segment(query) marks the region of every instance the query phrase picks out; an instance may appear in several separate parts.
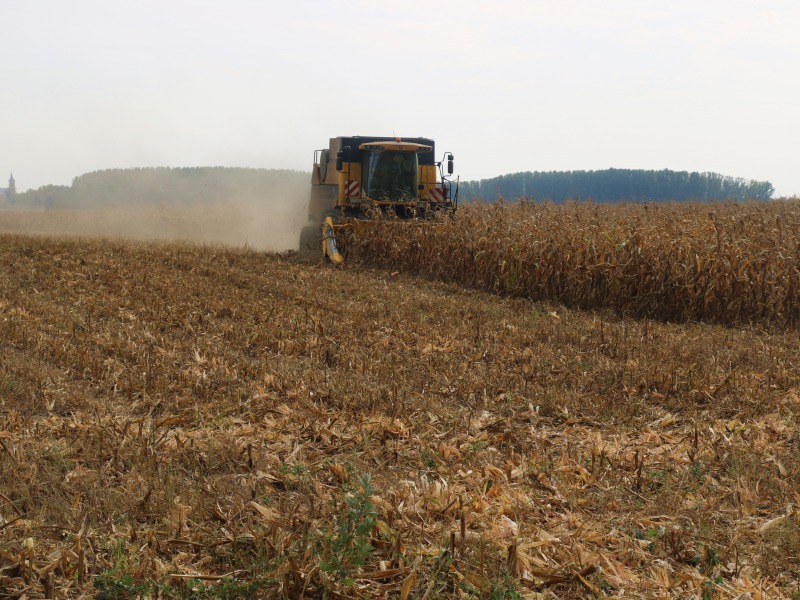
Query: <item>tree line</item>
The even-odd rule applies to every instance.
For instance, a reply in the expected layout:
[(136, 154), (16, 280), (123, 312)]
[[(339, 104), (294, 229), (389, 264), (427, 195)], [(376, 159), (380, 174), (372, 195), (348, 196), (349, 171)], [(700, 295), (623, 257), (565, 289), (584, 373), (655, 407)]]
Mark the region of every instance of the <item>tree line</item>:
[(578, 199), (609, 203), (633, 201), (699, 201), (722, 200), (769, 200), (775, 191), (770, 181), (758, 181), (726, 176), (711, 172), (695, 172), (663, 170), (606, 169), (594, 171), (570, 171), (520, 172), (483, 180), (462, 182), (460, 186), (461, 199), (491, 201), (501, 197), (512, 199), (522, 197), (559, 202)]
[(148, 168), (110, 169), (91, 172), (74, 178), (71, 186), (47, 185), (15, 195), (14, 204), (19, 207), (58, 208), (66, 209), (168, 204), (210, 204), (221, 201), (257, 200), (276, 187), (286, 187), (287, 181), (299, 183), (309, 182), (310, 174), (299, 171), (245, 168), (211, 167), (177, 168), (154, 167)]
[[(154, 167), (99, 170), (75, 177), (70, 186), (46, 185), (37, 189), (15, 194), (8, 202), (18, 207), (89, 208), (139, 205), (215, 203), (221, 201), (257, 200), (270, 190), (293, 183), (302, 184), (310, 180), (307, 172), (284, 170), (220, 167), (201, 167), (183, 168)], [(615, 169), (593, 171), (520, 172), (483, 180), (462, 182), (460, 188), (461, 199), (491, 201), (501, 197), (512, 199), (522, 197), (559, 202), (571, 199), (591, 200), (597, 202), (745, 200), (770, 200), (775, 190), (770, 182), (724, 176), (716, 173)]]

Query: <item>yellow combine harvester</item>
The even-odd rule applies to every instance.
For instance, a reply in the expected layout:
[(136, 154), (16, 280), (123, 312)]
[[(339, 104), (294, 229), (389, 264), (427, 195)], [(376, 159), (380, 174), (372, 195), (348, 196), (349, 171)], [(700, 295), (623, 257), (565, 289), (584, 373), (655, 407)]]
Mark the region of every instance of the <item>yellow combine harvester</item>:
[[(309, 211), (309, 224), (301, 231), (300, 252), (321, 254), (337, 265), (344, 262), (336, 236), (345, 227), (358, 227), (358, 222), (383, 216), (405, 220), (430, 220), (441, 214), (453, 215), (457, 207), (458, 179), (452, 180), (447, 177), (453, 175), (453, 154), (447, 153), (442, 161), (435, 161), (434, 141), (426, 138), (395, 138), (353, 136), (331, 138), (329, 148), (315, 151)], [(447, 164), (447, 176), (444, 171), (445, 159)]]

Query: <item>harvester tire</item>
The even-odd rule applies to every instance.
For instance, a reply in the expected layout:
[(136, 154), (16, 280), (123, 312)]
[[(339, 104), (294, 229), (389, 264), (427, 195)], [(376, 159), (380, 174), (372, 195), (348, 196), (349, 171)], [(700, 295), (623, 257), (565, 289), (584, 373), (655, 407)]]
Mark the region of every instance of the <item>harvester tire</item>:
[(322, 248), (321, 227), (319, 223), (311, 221), (303, 227), (300, 234), (299, 247), (298, 253), (300, 257), (311, 259), (317, 259), (322, 257)]
[(344, 219), (343, 214), (341, 210), (337, 208), (332, 208), (334, 209), (329, 209), (323, 212), (322, 217), (322, 222), (324, 222), (326, 218), (330, 217), (334, 224), (338, 224), (342, 223)]

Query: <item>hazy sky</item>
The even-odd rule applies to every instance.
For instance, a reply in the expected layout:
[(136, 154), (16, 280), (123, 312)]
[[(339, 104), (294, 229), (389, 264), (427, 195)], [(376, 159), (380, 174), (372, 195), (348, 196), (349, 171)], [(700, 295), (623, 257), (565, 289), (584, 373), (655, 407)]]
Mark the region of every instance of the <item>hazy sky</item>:
[(341, 135), (427, 136), (437, 140), (437, 153), (453, 151), (461, 178), (478, 179), (517, 171), (622, 168), (697, 170), (771, 181), (781, 195), (800, 194), (800, 4), (795, 0), (746, 1), (736, 0), (562, 0), (242, 1), (1, 0), (3, 28), (0, 44), (2, 128), (0, 140), (0, 184), (12, 168), (20, 190), (51, 183), (68, 185), (76, 175), (105, 168), (144, 166), (240, 166), (310, 170), (314, 149), (325, 147), (329, 137)]

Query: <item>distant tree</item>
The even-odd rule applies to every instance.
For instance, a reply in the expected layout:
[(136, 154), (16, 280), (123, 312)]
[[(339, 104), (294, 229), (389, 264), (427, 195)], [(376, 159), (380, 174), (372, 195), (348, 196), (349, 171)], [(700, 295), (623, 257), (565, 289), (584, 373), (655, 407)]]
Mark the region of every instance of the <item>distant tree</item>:
[(278, 184), (290, 180), (300, 182), (309, 180), (309, 174), (297, 171), (215, 167), (172, 168), (158, 167), (152, 168), (110, 169), (87, 173), (74, 178), (71, 186), (46, 186), (17, 195), (17, 203), (22, 206), (66, 208), (88, 208), (138, 205), (181, 204), (190, 205), (215, 203), (220, 201), (257, 200)]
[(597, 202), (648, 201), (692, 201), (729, 200), (769, 200), (775, 192), (771, 182), (729, 177), (710, 172), (705, 173), (667, 170), (604, 169), (596, 171), (526, 172), (510, 174), (483, 180), (462, 182), (460, 192), (462, 198), (490, 201), (500, 196), (511, 198), (526, 196), (531, 198), (561, 202), (571, 199), (590, 199)]
[(29, 190), (15, 195), (14, 204), (20, 208), (48, 208), (64, 206), (69, 200), (71, 193), (71, 188), (67, 186), (51, 185), (46, 185), (34, 190)]

